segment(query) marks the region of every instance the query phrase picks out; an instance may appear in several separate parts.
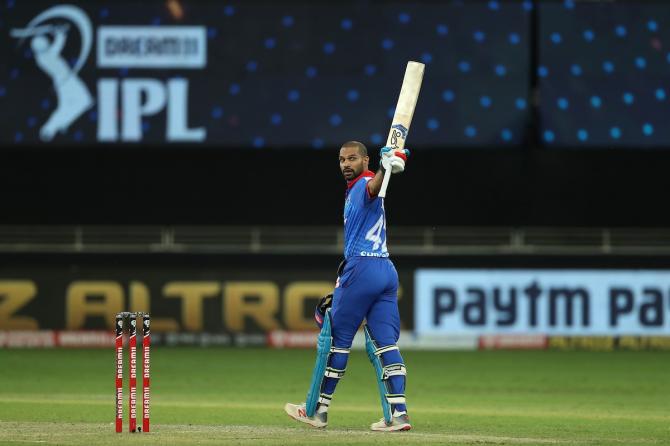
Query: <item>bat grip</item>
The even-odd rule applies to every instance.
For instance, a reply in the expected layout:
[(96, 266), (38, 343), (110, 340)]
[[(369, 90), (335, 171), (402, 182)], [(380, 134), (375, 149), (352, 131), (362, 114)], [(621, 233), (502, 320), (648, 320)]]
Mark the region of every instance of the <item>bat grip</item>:
[(379, 197), (383, 198), (386, 196), (386, 192), (392, 172), (390, 171), (392, 170), (389, 165), (389, 168), (385, 170), (384, 176), (380, 190), (378, 194)]

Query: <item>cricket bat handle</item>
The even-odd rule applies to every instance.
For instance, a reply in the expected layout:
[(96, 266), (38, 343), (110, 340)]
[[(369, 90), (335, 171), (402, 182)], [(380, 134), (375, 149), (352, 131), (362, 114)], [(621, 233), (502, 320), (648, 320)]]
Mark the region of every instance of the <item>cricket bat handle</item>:
[(389, 169), (385, 169), (384, 173), (384, 177), (382, 183), (378, 196), (382, 198), (385, 198), (387, 189), (391, 175), (392, 173), (390, 167)]

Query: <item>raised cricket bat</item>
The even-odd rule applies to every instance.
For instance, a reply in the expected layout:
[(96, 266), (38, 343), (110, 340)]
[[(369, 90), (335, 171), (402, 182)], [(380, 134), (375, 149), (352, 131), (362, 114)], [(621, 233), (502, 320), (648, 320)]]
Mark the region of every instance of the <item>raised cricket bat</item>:
[[(387, 139), (386, 146), (395, 149), (403, 150), (408, 133), (421, 87), (425, 66), (421, 63), (409, 60), (405, 73), (398, 101), (396, 107), (390, 131)], [(391, 169), (386, 169), (381, 188), (378, 196), (382, 198), (386, 196), (386, 192), (391, 175)]]

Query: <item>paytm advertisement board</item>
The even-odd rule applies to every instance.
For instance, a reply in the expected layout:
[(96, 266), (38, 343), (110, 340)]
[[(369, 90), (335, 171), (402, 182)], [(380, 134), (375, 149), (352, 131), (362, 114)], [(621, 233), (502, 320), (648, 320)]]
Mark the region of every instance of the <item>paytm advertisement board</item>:
[(415, 331), (420, 334), (474, 334), (478, 335), (501, 334), (541, 334), (563, 336), (607, 336), (636, 335), (659, 336), (670, 335), (670, 271), (656, 270), (469, 270), (444, 269), (418, 269), (415, 274)]

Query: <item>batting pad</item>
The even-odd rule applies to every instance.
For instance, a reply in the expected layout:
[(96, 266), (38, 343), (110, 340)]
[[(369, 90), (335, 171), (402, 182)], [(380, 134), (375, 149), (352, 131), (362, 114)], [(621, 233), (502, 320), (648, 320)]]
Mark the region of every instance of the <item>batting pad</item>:
[(312, 376), (310, 388), (306, 401), (306, 410), (307, 416), (313, 416), (316, 412), (320, 397), (322, 383), (325, 376), (332, 345), (331, 324), (330, 308), (328, 308), (323, 319), (323, 324), (317, 340), (317, 354), (316, 361)]
[(364, 328), (366, 343), (366, 351), (370, 360), (374, 367), (379, 390), (382, 409), (385, 421), (390, 424), (392, 421), (392, 405), (397, 404), (405, 404), (406, 399), (404, 394), (393, 394), (390, 390), (388, 383), (388, 379), (392, 376), (406, 376), (406, 369), (403, 363), (394, 363), (384, 366), (381, 358), (382, 354), (399, 349), (396, 345), (383, 346), (378, 348), (369, 331), (367, 324)]

